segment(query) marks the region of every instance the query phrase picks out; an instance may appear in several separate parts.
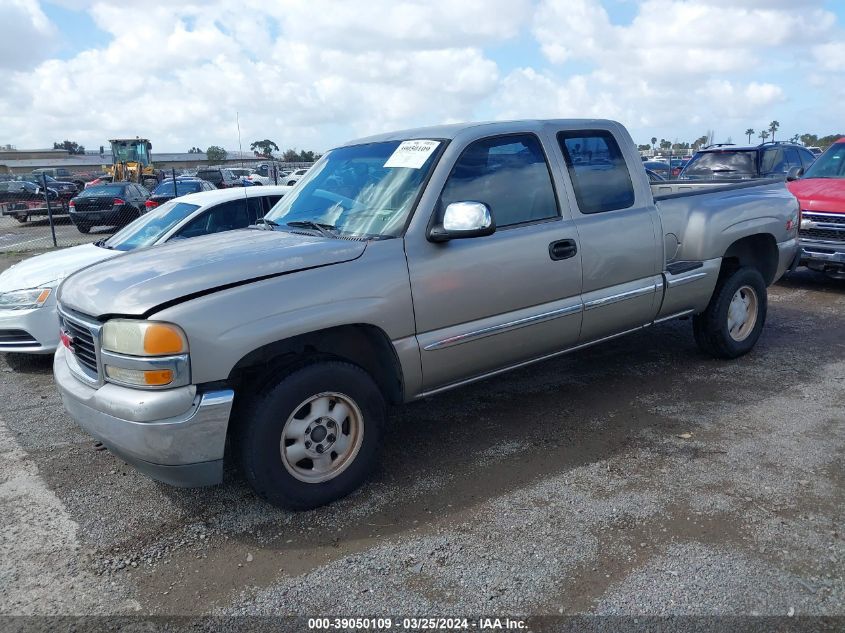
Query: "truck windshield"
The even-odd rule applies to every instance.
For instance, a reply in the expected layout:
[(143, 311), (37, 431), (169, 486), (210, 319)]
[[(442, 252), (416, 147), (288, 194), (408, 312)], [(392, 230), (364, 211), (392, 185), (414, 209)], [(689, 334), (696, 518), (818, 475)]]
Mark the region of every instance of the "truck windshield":
[(181, 202), (174, 199), (157, 207), (134, 221), (108, 239), (99, 244), (106, 248), (122, 251), (128, 251), (136, 248), (151, 246), (169, 230), (196, 210), (200, 206)]
[(845, 143), (836, 143), (820, 156), (807, 170), (803, 178), (845, 178)]
[(304, 175), (295, 188), (279, 201), (265, 217), (282, 227), (288, 223), (309, 222), (328, 226), (342, 236), (357, 237), (395, 237), (401, 234), (422, 186), (436, 161), (443, 142), (434, 140), (403, 141), (399, 140), (344, 147), (332, 150), (325, 155)]
[(700, 177), (717, 178), (721, 177), (736, 178), (753, 178), (756, 174), (756, 151), (720, 151), (702, 152), (693, 157), (684, 170), (681, 176), (688, 177)]

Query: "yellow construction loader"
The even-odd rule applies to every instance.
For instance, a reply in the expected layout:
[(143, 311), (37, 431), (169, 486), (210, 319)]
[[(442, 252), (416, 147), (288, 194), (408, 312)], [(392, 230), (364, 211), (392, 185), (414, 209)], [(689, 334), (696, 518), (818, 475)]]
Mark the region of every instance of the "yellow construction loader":
[(116, 181), (127, 181), (141, 184), (149, 188), (154, 187), (158, 182), (158, 175), (151, 162), (151, 144), (150, 140), (137, 137), (133, 139), (110, 139), (112, 154), (112, 165), (104, 167), (105, 171)]

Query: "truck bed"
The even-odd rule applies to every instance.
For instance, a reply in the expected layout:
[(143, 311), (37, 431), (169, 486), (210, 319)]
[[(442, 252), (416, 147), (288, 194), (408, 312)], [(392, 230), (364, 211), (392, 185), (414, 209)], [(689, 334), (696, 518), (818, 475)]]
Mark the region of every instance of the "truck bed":
[(709, 193), (723, 192), (759, 186), (768, 184), (783, 183), (783, 181), (778, 179), (761, 178), (750, 180), (725, 180), (687, 181), (681, 180), (652, 183), (651, 188), (653, 196), (656, 201), (674, 198), (693, 196)]

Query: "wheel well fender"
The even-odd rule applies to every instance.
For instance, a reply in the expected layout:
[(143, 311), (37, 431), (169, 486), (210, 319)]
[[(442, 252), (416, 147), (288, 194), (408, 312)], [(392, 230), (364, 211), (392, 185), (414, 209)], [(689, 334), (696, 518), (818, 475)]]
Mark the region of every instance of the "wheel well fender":
[(773, 235), (766, 233), (760, 233), (741, 238), (730, 245), (723, 256), (719, 275), (727, 275), (740, 268), (748, 266), (757, 268), (768, 286), (773, 282), (778, 269), (778, 250), (776, 241)]
[(404, 387), (401, 365), (391, 340), (381, 328), (368, 324), (352, 324), (324, 329), (295, 336), (268, 344), (251, 351), (237, 362), (230, 373), (228, 382), (234, 386), (236, 391), (258, 393), (275, 377), (298, 366), (323, 358), (343, 359), (361, 367), (374, 379), (389, 403), (397, 404), (403, 401)]

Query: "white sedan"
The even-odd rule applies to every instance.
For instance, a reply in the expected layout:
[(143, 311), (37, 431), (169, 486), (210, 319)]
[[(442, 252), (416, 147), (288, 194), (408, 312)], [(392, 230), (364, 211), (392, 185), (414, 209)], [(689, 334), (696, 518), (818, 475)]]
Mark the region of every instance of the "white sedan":
[(286, 186), (255, 187), (223, 189), (190, 194), (168, 201), (145, 214), (112, 236), (92, 244), (87, 244), (39, 255), (20, 262), (0, 274), (0, 352), (39, 354), (53, 353), (60, 341), (56, 306), (56, 289), (64, 278), (87, 266), (119, 255), (125, 252), (174, 240), (248, 227), (263, 217), (290, 188)]
[(298, 169), (293, 172), (285, 177), (285, 185), (292, 186), (308, 172), (308, 169)]

